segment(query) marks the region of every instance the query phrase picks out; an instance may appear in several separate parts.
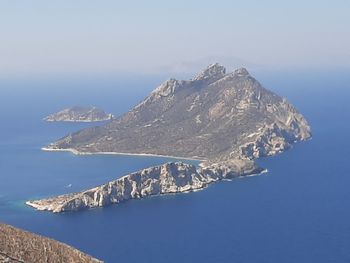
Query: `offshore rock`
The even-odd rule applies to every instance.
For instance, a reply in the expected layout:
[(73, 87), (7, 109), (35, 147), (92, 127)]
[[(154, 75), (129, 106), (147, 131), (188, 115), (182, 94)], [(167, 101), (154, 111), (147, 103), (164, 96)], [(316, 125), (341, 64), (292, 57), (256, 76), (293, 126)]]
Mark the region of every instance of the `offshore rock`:
[(89, 122), (104, 121), (113, 119), (113, 115), (111, 114), (107, 114), (102, 110), (95, 107), (84, 107), (77, 106), (65, 109), (64, 109), (56, 113), (50, 115), (44, 118), (43, 120), (50, 122), (62, 121), (65, 122)]

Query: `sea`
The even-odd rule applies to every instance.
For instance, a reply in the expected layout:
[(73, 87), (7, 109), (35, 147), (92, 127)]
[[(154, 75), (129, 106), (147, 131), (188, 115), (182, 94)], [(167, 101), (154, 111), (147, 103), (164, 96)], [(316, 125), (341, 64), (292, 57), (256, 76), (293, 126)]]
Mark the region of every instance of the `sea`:
[(106, 262), (177, 263), (181, 262), (222, 263), (307, 263), (350, 262), (350, 126), (350, 71), (345, 69), (329, 70), (269, 70), (257, 69), (251, 73), (267, 88), (288, 99), (304, 115), (311, 125), (313, 136), (311, 140), (296, 144), (293, 148), (279, 155), (258, 160), (259, 165), (269, 170), (265, 174), (216, 183), (200, 192), (152, 197), (140, 200), (131, 200), (117, 205), (78, 212), (54, 214), (35, 210), (25, 205), (24, 201), (78, 191), (102, 184), (137, 170), (177, 159), (158, 157), (112, 155), (77, 155), (67, 152), (44, 152), (41, 148), (67, 134), (100, 123), (46, 123), (42, 118), (63, 108), (76, 105), (87, 106), (94, 105), (116, 115), (121, 114), (137, 103), (166, 78), (166, 76), (119, 75), (111, 76), (89, 76), (0, 78), (0, 221), (42, 235), (64, 242)]

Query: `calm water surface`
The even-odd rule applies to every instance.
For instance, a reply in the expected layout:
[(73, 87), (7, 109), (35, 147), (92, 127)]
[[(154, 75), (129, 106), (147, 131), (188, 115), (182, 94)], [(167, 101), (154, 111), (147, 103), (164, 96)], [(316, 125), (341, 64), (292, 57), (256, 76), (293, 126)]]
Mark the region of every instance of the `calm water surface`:
[(215, 184), (203, 191), (189, 194), (173, 195), (130, 201), (118, 205), (76, 213), (56, 214), (36, 211), (23, 205), (24, 200), (76, 191), (100, 184), (136, 170), (172, 160), (168, 158), (113, 156), (76, 156), (70, 153), (58, 152), (44, 152), (39, 149), (48, 143), (69, 133), (94, 124), (44, 123), (40, 118), (61, 108), (73, 105), (95, 105), (115, 114), (120, 114), (141, 99), (161, 81), (161, 77), (149, 78), (100, 79), (32, 80), (0, 81), (0, 220), (7, 223), (65, 242), (107, 262), (267, 262), (350, 262), (350, 175), (348, 168), (350, 153), (350, 102), (350, 78), (348, 72), (315, 73), (257, 72), (256, 76), (265, 86), (288, 98), (306, 117), (312, 126), (313, 136), (312, 140), (297, 145), (291, 150), (275, 157), (259, 160), (260, 164), (269, 170), (268, 174)]

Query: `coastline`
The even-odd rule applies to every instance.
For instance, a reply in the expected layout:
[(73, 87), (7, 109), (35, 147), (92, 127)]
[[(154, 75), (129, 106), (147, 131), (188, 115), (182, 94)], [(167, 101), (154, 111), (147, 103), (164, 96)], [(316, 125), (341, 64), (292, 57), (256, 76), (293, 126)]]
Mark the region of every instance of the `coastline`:
[(206, 161), (205, 159), (193, 158), (195, 157), (189, 158), (176, 156), (166, 155), (149, 154), (145, 153), (132, 153), (112, 152), (82, 152), (75, 149), (70, 148), (64, 149), (55, 149), (44, 147), (42, 147), (41, 150), (46, 151), (50, 151), (54, 152), (55, 151), (70, 152), (76, 155), (115, 155), (134, 156), (153, 157), (160, 157), (177, 159), (193, 161), (198, 161), (202, 162)]
[[(203, 181), (199, 180), (201, 183), (191, 180), (186, 187), (178, 187), (176, 190), (169, 187), (163, 192), (153, 192), (152, 184), (148, 187), (151, 187), (152, 191), (143, 193), (143, 196), (131, 196), (117, 195), (112, 197), (119, 198), (117, 201), (102, 202), (101, 200), (108, 200), (109, 196), (114, 194), (112, 192), (105, 195), (103, 189), (108, 183), (89, 189), (84, 190), (79, 192), (66, 194), (37, 200), (27, 200), (24, 204), (39, 211), (50, 211), (54, 213), (73, 211), (101, 207), (115, 203), (117, 203), (131, 199), (142, 199), (148, 197), (154, 196), (195, 192), (200, 191), (220, 181), (233, 181), (234, 179), (257, 176), (269, 171), (266, 169), (245, 170), (244, 174), (232, 177), (230, 175), (226, 177), (229, 173), (237, 171), (237, 167), (232, 170), (231, 168), (214, 168), (214, 174), (212, 174), (212, 169), (206, 172), (201, 170), (197, 170), (207, 160), (203, 160), (192, 158), (183, 158), (174, 156), (139, 153), (105, 152), (84, 152), (71, 148), (61, 149), (46, 147), (42, 147), (41, 150), (57, 152), (61, 151), (70, 152), (76, 155), (92, 155), (96, 154), (105, 155), (145, 156), (163, 157), (176, 159), (182, 162), (185, 168), (185, 174), (191, 173), (191, 167), (197, 167), (196, 170), (199, 176), (203, 176), (207, 179)], [(123, 178), (128, 181), (134, 182), (130, 174), (128, 174), (118, 178), (113, 182), (117, 185), (125, 187), (123, 183), (120, 182)], [(183, 163), (187, 160), (190, 161), (190, 160), (199, 161), (200, 163), (196, 165)], [(134, 190), (141, 191), (149, 189), (147, 187), (144, 189), (138, 185)], [(173, 175), (171, 171), (167, 176), (173, 177)], [(215, 174), (215, 169), (219, 169), (219, 173)], [(172, 163), (165, 164), (162, 166), (168, 166)], [(134, 173), (142, 173), (142, 170)], [(147, 169), (155, 168), (154, 166)], [(176, 182), (174, 186), (178, 186)]]
[[(169, 191), (154, 193), (150, 192), (143, 196), (125, 196), (127, 197), (116, 201), (112, 201), (105, 203), (100, 201), (96, 201), (94, 196), (99, 196), (107, 199), (110, 196), (101, 195), (101, 191), (109, 182), (96, 187), (73, 193), (64, 194), (47, 198), (35, 200), (27, 200), (24, 204), (39, 211), (46, 211), (55, 213), (70, 212), (88, 209), (94, 209), (122, 202), (125, 202), (131, 199), (139, 200), (141, 199), (159, 196), (175, 195), (183, 193), (192, 193), (201, 191), (207, 188), (212, 184), (218, 183), (221, 181), (232, 181), (236, 179), (241, 179), (247, 177), (254, 177), (268, 172), (267, 168), (260, 171), (262, 172), (252, 172), (251, 174), (241, 175), (230, 178), (218, 177), (210, 178), (204, 183), (199, 185), (191, 184), (195, 188), (188, 188), (182, 187), (174, 191), (174, 189), (168, 189)], [(130, 181), (130, 174), (126, 174), (111, 182), (116, 183), (122, 181), (124, 182), (123, 178)], [(90, 200), (86, 200), (85, 195), (92, 197), (93, 196), (94, 200)], [(142, 170), (134, 173), (142, 173)], [(189, 166), (194, 166), (189, 164), (183, 164)], [(112, 195), (111, 191), (108, 195)], [(73, 204), (73, 208), (69, 207)], [(77, 199), (80, 202), (76, 202)], [(82, 202), (84, 206), (81, 206)]]

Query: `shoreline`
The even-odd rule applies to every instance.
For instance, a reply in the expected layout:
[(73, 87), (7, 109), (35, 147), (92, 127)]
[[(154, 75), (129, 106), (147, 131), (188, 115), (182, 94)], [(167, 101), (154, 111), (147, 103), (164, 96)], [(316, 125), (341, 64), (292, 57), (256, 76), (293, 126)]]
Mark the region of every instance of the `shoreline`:
[(42, 147), (41, 150), (55, 152), (55, 151), (60, 152), (58, 151), (65, 152), (70, 152), (76, 155), (115, 155), (134, 156), (153, 157), (161, 157), (166, 158), (179, 159), (193, 161), (205, 162), (207, 160), (195, 158), (189, 158), (176, 156), (166, 155), (149, 154), (145, 153), (132, 153), (112, 152), (82, 152), (75, 149), (70, 148), (64, 149), (55, 149), (44, 147)]
[[(208, 183), (198, 188), (194, 189), (180, 190), (171, 192), (152, 194), (138, 198), (131, 198), (120, 201), (125, 202), (129, 200), (141, 200), (147, 198), (151, 198), (155, 197), (172, 195), (185, 194), (193, 193), (201, 191), (209, 187), (213, 184), (216, 184), (222, 182), (231, 182), (237, 179), (242, 179), (246, 177), (253, 177), (261, 175), (265, 173), (268, 173), (268, 169), (265, 169), (260, 172), (244, 175), (239, 176), (231, 178), (224, 178), (216, 180), (208, 181)], [(65, 197), (69, 198), (87, 191), (94, 189), (92, 188), (73, 193), (64, 194), (57, 196), (51, 197), (35, 200), (29, 200), (25, 201), (25, 205), (33, 208), (39, 211), (44, 211), (56, 213), (67, 212), (80, 211), (81, 209), (75, 210), (62, 211), (54, 209), (55, 203), (43, 204), (39, 202), (45, 201), (49, 201), (55, 198)], [(85, 209), (95, 209), (104, 207), (106, 205), (99, 205), (97, 206), (89, 206), (82, 209)], [(131, 174), (127, 174), (118, 178), (117, 180), (121, 179), (121, 178), (129, 176)], [(120, 202), (114, 202), (107, 204), (110, 205), (117, 204)], [(56, 201), (56, 207), (58, 203), (63, 202), (60, 200)], [(102, 187), (104, 185), (102, 185), (95, 187), (96, 188)]]

